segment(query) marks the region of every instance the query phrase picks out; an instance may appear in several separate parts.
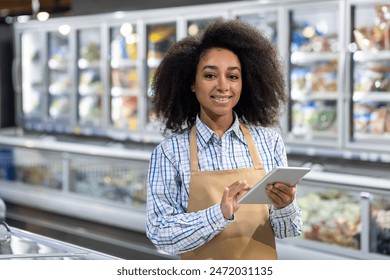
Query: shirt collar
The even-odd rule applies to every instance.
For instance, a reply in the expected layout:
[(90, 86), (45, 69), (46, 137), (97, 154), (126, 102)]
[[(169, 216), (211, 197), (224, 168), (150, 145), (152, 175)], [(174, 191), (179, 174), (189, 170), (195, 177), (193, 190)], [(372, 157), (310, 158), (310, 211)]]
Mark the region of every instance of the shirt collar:
[[(196, 120), (197, 137), (199, 150), (201, 150), (213, 137), (213, 135), (215, 135), (214, 137), (218, 137), (214, 131), (212, 130), (205, 124), (200, 120), (199, 115), (197, 115)], [(237, 115), (234, 111), (234, 121), (232, 125), (225, 133), (226, 134), (231, 134), (233, 138), (234, 136), (244, 143), (246, 143), (245, 138), (241, 130), (240, 129), (240, 123)]]

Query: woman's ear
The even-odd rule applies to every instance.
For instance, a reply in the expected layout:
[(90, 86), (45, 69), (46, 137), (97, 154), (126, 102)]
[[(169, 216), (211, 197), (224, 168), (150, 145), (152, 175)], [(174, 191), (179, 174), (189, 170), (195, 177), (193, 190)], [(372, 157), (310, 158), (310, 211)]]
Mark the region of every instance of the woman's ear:
[(195, 84), (191, 85), (191, 91), (194, 92), (195, 92), (195, 85), (193, 85)]

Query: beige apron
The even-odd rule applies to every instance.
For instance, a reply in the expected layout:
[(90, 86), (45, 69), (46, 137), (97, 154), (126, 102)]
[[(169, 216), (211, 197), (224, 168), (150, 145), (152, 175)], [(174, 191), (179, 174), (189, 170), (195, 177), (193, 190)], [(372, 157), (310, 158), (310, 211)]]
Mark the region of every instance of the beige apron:
[[(180, 259), (214, 259), (218, 260), (227, 259), (277, 259), (274, 233), (269, 220), (269, 210), (268, 205), (245, 204), (240, 206), (239, 210), (235, 214), (235, 220), (230, 225), (208, 242), (192, 251), (182, 254)], [(205, 209), (221, 201), (224, 188), (230, 185), (237, 180), (246, 180), (250, 186), (266, 175), (254, 143), (249, 131), (245, 126), (240, 124), (240, 127), (244, 134), (254, 166), (252, 167), (229, 170), (203, 171), (198, 171), (198, 155), (196, 133), (196, 126), (192, 127), (190, 137), (190, 150), (191, 172), (188, 208), (187, 212), (194, 212)]]

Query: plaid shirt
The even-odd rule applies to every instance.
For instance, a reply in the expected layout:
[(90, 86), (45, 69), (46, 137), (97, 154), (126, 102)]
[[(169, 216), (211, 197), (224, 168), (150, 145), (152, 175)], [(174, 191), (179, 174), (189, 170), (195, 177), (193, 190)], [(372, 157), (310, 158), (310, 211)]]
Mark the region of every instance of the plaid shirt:
[[(218, 203), (204, 210), (193, 213), (186, 213), (188, 201), (190, 176), (190, 156), (189, 147), (190, 131), (188, 128), (183, 134), (175, 134), (167, 138), (155, 148), (151, 156), (147, 185), (148, 190), (147, 199), (147, 220), (146, 231), (147, 235), (157, 248), (172, 254), (178, 254), (195, 249), (208, 241), (234, 221), (224, 219)], [(247, 145), (243, 134), (239, 127), (239, 122), (237, 116), (232, 126), (221, 138), (197, 118), (196, 118), (199, 171), (224, 170), (250, 167), (253, 165)], [(287, 166), (287, 158), (283, 141), (277, 132), (269, 128), (254, 126), (248, 126), (266, 173), (278, 166)], [(275, 209), (270, 206), (270, 221), (277, 238), (291, 237), (300, 235), (302, 228), (301, 212), (294, 199), (293, 203), (282, 209)]]

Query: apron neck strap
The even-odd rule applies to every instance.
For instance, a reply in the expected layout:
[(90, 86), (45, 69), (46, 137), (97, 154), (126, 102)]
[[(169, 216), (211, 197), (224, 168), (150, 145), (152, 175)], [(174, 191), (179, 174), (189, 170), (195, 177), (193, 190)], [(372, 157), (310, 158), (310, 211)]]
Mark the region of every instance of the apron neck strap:
[[(255, 168), (256, 169), (263, 169), (262, 164), (252, 137), (250, 134), (249, 130), (244, 124), (240, 123), (240, 128), (242, 131), (246, 140), (252, 161)], [(190, 159), (191, 171), (198, 171), (198, 151), (196, 133), (196, 125), (195, 125), (191, 127), (190, 136)]]
[(198, 171), (198, 151), (197, 144), (196, 129), (196, 125), (193, 125), (191, 129), (190, 136), (190, 163), (191, 171)]
[(263, 169), (263, 167), (258, 153), (254, 142), (249, 130), (244, 124), (240, 123), (240, 127), (244, 135), (245, 139), (247, 143), (251, 158), (252, 158), (253, 166), (254, 164), (255, 169)]

